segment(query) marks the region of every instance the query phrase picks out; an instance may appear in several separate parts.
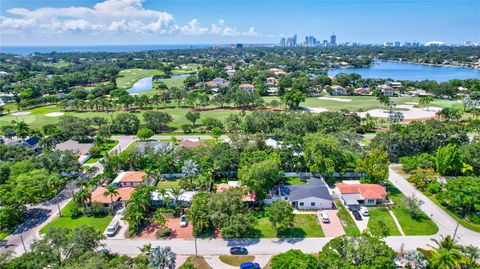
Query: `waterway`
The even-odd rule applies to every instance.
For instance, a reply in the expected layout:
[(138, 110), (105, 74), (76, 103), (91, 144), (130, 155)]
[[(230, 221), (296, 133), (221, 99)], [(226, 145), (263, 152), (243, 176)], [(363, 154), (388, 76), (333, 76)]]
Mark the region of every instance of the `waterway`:
[(480, 70), (468, 68), (445, 66), (434, 66), (421, 64), (401, 63), (403, 62), (386, 61), (376, 60), (370, 67), (360, 68), (338, 69), (328, 71), (328, 76), (334, 76), (340, 73), (356, 73), (362, 76), (362, 78), (381, 78), (385, 79), (390, 78), (396, 80), (409, 80), (413, 81), (430, 80), (434, 80), (438, 82), (444, 82), (453, 79), (464, 79), (473, 78), (480, 79)]

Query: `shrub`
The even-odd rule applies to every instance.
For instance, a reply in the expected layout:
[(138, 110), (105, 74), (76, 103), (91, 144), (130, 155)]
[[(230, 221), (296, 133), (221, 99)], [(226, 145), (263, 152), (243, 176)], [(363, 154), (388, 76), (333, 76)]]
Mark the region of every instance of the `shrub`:
[(89, 216), (100, 217), (98, 216), (103, 216), (107, 215), (107, 211), (104, 207), (103, 204), (96, 202), (94, 202), (88, 209), (85, 213)]
[(98, 158), (102, 156), (102, 152), (100, 147), (96, 146), (92, 147), (89, 151), (90, 156), (93, 158)]
[(71, 217), (74, 218), (79, 217), (82, 213), (82, 212), (79, 207), (75, 206), (70, 210)]
[(163, 229), (163, 228), (159, 230), (156, 233), (156, 237), (159, 238), (163, 238), (169, 236), (171, 234), (172, 230), (171, 228), (167, 228)]

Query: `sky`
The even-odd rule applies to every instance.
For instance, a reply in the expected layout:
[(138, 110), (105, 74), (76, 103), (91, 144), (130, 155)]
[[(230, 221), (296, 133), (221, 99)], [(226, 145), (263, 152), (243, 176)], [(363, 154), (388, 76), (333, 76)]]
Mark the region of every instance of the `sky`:
[(350, 42), (377, 44), (387, 41), (416, 42), (441, 41), (448, 43), (460, 44), (467, 40), (480, 42), (480, 0), (282, 0), (100, 0), (0, 0), (0, 46), (50, 46), (162, 44), (219, 44), (242, 43), (278, 43), (281, 37), (287, 37), (296, 34), (301, 42), (308, 35), (312, 35), (321, 40), (328, 39), (333, 32), (337, 35), (337, 43)]

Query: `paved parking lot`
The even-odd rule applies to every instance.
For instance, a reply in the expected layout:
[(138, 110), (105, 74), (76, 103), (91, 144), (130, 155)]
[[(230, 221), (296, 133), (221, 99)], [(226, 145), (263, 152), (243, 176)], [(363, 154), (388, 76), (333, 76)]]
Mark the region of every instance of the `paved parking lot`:
[(320, 224), (326, 237), (334, 237), (341, 236), (345, 234), (343, 227), (339, 218), (337, 215), (338, 211), (337, 209), (331, 209), (333, 210), (328, 210), (320, 211), (326, 213), (330, 219), (330, 223), (323, 223), (321, 220), (320, 216), (320, 212), (317, 213), (317, 215)]

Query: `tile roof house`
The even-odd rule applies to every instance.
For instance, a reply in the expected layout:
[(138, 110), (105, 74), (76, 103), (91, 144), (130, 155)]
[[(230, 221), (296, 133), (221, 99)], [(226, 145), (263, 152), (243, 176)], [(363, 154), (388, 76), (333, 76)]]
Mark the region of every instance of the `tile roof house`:
[(270, 198), (264, 200), (264, 203), (270, 204), (277, 200), (284, 200), (290, 202), (294, 209), (318, 209), (316, 210), (331, 209), (333, 206), (333, 199), (326, 184), (323, 180), (316, 178), (308, 178), (306, 184), (279, 185), (278, 187), (272, 190)]
[(346, 89), (339, 85), (335, 85), (333, 86), (332, 87), (333, 91), (330, 93), (333, 95), (346, 95)]
[(269, 85), (276, 86), (278, 84), (278, 80), (274, 77), (268, 77), (266, 80), (266, 84)]
[(349, 183), (341, 182), (335, 184), (341, 194), (341, 198), (346, 206), (353, 210), (359, 210), (360, 205), (364, 205), (371, 206), (384, 203), (387, 201), (387, 193), (385, 187), (381, 185), (377, 184), (371, 184)]
[(390, 86), (386, 85), (382, 84), (384, 85), (380, 85), (377, 87), (381, 90), (381, 94), (383, 95), (390, 96), (394, 95), (394, 88)]
[[(165, 197), (169, 197), (172, 201), (170, 205), (170, 206), (174, 206), (175, 204), (175, 197), (177, 200), (177, 202), (181, 202), (183, 206), (188, 206), (190, 205), (193, 198), (198, 192), (196, 191), (189, 191), (181, 190), (179, 195), (176, 198), (173, 194), (171, 190), (166, 190), (165, 195)], [(158, 191), (152, 191), (150, 195), (151, 197), (151, 201), (153, 206), (159, 206), (163, 205), (164, 196)]]
[(216, 87), (223, 87), (228, 85), (228, 83), (225, 79), (221, 78), (216, 78), (214, 79), (205, 83), (209, 87), (215, 88)]
[(134, 187), (145, 184), (146, 183), (146, 179), (145, 178), (147, 174), (145, 172), (141, 171), (125, 171), (127, 172), (123, 172), (119, 173), (117, 177), (113, 180), (111, 184), (121, 188), (126, 187)]
[(104, 194), (107, 188), (103, 187), (98, 187), (91, 193), (91, 197), (90, 202), (93, 203), (100, 203), (104, 205), (106, 207), (110, 207), (113, 201), (115, 207), (118, 204), (122, 204), (123, 208), (126, 205), (135, 189), (134, 187), (130, 187), (118, 188), (116, 190), (118, 194), (114, 195), (109, 195), (105, 196)]
[(239, 88), (240, 90), (253, 91), (255, 90), (255, 86), (251, 84), (243, 84), (239, 85)]
[(372, 93), (370, 89), (369, 88), (361, 87), (362, 88), (358, 88), (354, 90), (355, 92), (355, 94), (360, 95), (371, 95)]
[[(241, 187), (241, 185), (239, 181), (230, 181), (227, 183), (222, 183), (217, 185), (216, 187), (216, 191), (217, 193), (222, 192), (231, 188), (237, 187)], [(242, 198), (242, 201), (247, 202), (255, 202), (256, 197), (256, 193), (253, 191), (251, 191)]]

